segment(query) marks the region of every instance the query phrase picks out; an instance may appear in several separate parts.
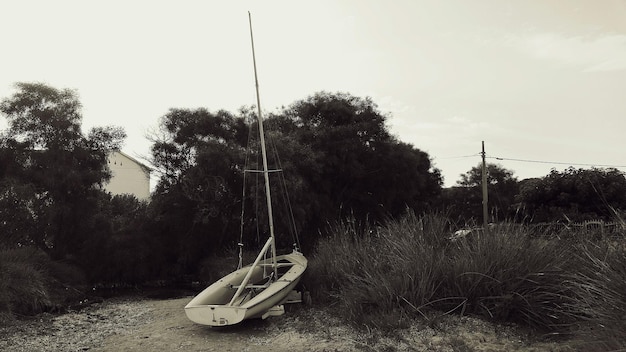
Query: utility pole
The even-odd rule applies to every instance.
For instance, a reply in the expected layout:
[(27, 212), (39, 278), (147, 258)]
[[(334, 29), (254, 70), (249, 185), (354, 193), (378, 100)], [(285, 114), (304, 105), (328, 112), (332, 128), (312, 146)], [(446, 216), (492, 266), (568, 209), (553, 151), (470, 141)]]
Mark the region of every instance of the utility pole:
[(488, 222), (489, 224), (488, 215), (488, 199), (487, 176), (486, 157), (485, 150), (484, 141), (482, 141), (482, 153), (481, 151), (482, 158), (482, 194), (483, 216), (483, 225), (484, 231), (488, 232)]

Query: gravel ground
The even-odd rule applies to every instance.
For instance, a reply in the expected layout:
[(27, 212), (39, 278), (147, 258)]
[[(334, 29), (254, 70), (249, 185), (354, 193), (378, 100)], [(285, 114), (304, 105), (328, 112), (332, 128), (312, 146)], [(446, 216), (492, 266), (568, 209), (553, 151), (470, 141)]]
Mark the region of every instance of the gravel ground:
[(153, 309), (143, 300), (113, 300), (107, 302), (94, 304), (78, 312), (70, 312), (62, 315), (42, 314), (37, 317), (14, 321), (5, 326), (0, 327), (0, 351), (25, 352), (50, 351), (87, 351), (94, 347), (99, 345), (109, 336), (131, 332), (141, 325), (147, 323), (154, 318)]
[(111, 300), (92, 305), (80, 311), (59, 315), (44, 314), (32, 319), (18, 320), (0, 328), (0, 351), (22, 352), (57, 351), (84, 351), (107, 352), (130, 351), (308, 351), (518, 351), (533, 352), (570, 350), (563, 344), (533, 341), (528, 335), (513, 327), (490, 324), (478, 319), (467, 317), (445, 317), (435, 327), (418, 324), (386, 335), (373, 331), (359, 331), (345, 325), (337, 318), (319, 309), (298, 307), (289, 309), (286, 315), (265, 320), (252, 320), (233, 327), (213, 328), (194, 324), (186, 318), (183, 307), (192, 297), (161, 300), (140, 299), (136, 300)]

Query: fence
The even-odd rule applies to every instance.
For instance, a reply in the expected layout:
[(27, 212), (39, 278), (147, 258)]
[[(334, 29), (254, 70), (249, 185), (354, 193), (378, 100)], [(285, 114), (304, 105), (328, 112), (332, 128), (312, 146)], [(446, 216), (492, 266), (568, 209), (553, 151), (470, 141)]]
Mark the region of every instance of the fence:
[(557, 234), (569, 231), (584, 232), (612, 236), (622, 235), (626, 234), (626, 223), (622, 222), (606, 222), (602, 220), (589, 220), (581, 222), (575, 222), (565, 223), (561, 222), (549, 223), (541, 223), (525, 225), (531, 228), (533, 233), (540, 234)]
[[(499, 224), (492, 223), (488, 226), (493, 231), (510, 231), (514, 229), (521, 230), (525, 233), (529, 233), (534, 236), (545, 236), (550, 237), (555, 236), (559, 237), (563, 236), (567, 236), (567, 234), (586, 233), (591, 236), (600, 237), (626, 238), (626, 222), (619, 221), (609, 222), (601, 220), (589, 220), (581, 222), (568, 222), (570, 223), (559, 222), (528, 224), (510, 223), (510, 222)], [(451, 240), (456, 240), (473, 233), (478, 233), (483, 231), (483, 227), (465, 227), (454, 232), (450, 237)]]

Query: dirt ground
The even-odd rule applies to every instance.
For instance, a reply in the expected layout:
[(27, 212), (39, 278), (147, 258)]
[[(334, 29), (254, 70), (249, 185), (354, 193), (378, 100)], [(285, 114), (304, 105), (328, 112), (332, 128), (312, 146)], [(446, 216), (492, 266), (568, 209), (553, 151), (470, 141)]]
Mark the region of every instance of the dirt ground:
[(0, 351), (25, 352), (52, 351), (83, 351), (106, 352), (133, 351), (186, 351), (190, 352), (211, 351), (444, 351), (569, 351), (564, 344), (537, 341), (514, 327), (489, 324), (481, 320), (468, 317), (446, 317), (435, 326), (420, 324), (395, 332), (392, 336), (374, 331), (362, 331), (351, 328), (329, 313), (319, 309), (303, 307), (290, 307), (285, 315), (264, 320), (252, 320), (233, 327), (218, 328), (196, 325), (187, 319), (183, 308), (191, 297), (163, 300), (135, 299), (105, 301), (92, 305), (80, 311), (59, 315), (46, 314), (35, 318), (20, 320), (0, 327)]

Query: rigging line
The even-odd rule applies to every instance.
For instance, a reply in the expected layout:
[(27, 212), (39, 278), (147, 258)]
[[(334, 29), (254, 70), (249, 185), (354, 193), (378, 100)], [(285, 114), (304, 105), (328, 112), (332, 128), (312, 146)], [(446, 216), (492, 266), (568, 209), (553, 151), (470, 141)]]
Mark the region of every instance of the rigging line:
[(514, 161), (532, 163), (554, 164), (565, 165), (591, 166), (600, 167), (624, 168), (626, 168), (626, 165), (617, 165), (601, 164), (579, 163), (562, 162), (552, 161), (545, 161), (525, 159), (507, 158), (490, 156), (486, 156), (486, 158), (507, 161)]
[[(260, 204), (259, 198), (260, 188), (260, 174), (256, 173), (255, 176), (255, 193), (254, 197), (255, 205), (255, 212), (256, 236), (257, 245), (260, 244), (260, 231), (261, 233), (259, 220), (260, 214)], [(258, 149), (260, 149), (260, 140), (255, 140), (255, 148), (257, 143), (259, 146), (256, 153), (255, 152), (256, 162), (255, 167), (258, 168), (261, 164)], [(258, 122), (256, 125), (258, 129)]]
[[(250, 186), (249, 195), (253, 204), (251, 223), (255, 228), (253, 233), (256, 235), (256, 242), (253, 243), (257, 246), (260, 242), (260, 225), (259, 221), (260, 215), (260, 200), (259, 202), (260, 194), (260, 173), (256, 172), (249, 172), (249, 170), (244, 170), (244, 175), (249, 174), (254, 175), (253, 184)], [(260, 165), (260, 156), (258, 152), (259, 147), (259, 143), (257, 135), (258, 125), (255, 115), (250, 116), (250, 139), (246, 154), (250, 161), (248, 166), (251, 168), (258, 169)], [(254, 237), (252, 235), (250, 240), (254, 241)]]
[(253, 140), (253, 127), (251, 122), (248, 131), (248, 137), (246, 150), (244, 153), (244, 170), (243, 174), (242, 195), (242, 207), (241, 211), (240, 232), (240, 239), (238, 244), (239, 248), (239, 258), (238, 269), (241, 269), (243, 266), (243, 245), (245, 214), (245, 209), (246, 201), (245, 203), (246, 195), (246, 174), (245, 169), (249, 167), (250, 157), (251, 144)]
[[(280, 173), (279, 176), (281, 181), (280, 183), (283, 189), (283, 200), (286, 204), (286, 208), (288, 209), (289, 213), (290, 230), (292, 233), (292, 238), (297, 251), (301, 250), (297, 226), (288, 190), (286, 180), (284, 173)], [(280, 158), (278, 160), (279, 164), (280, 164)]]
[[(272, 134), (268, 134), (270, 147), (273, 153), (278, 169), (282, 171), (279, 174), (279, 184), (281, 188), (281, 194), (283, 202), (285, 206), (289, 213), (288, 222), (289, 224), (288, 229), (291, 233), (294, 244), (297, 248), (295, 249), (299, 251), (301, 247), (299, 239), (298, 232), (292, 205), (291, 204), (284, 173), (282, 170), (283, 169), (281, 160), (276, 146), (276, 142), (274, 137)], [(272, 125), (269, 126), (273, 127)]]

